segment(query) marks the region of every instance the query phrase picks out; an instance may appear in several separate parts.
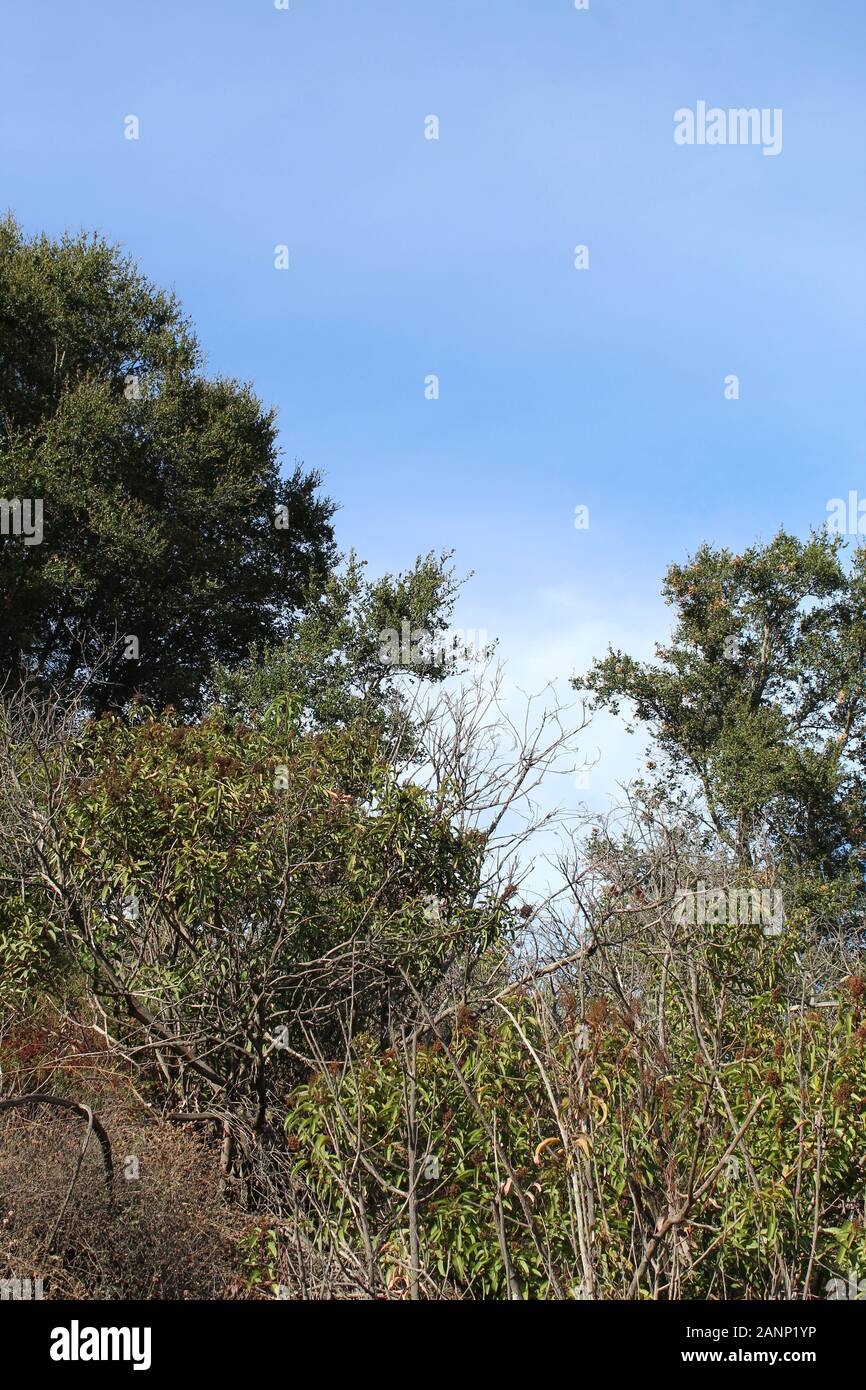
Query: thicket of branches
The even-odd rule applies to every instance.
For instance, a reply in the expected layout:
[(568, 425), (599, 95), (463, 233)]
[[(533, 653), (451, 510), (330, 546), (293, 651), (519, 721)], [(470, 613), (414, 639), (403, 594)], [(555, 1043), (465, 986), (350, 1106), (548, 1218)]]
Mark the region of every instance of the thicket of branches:
[[(866, 695), (866, 558), (819, 534), (804, 542), (784, 534), (739, 556), (706, 547), (665, 579), (677, 619), (651, 664), (611, 651), (575, 682), (580, 703), (566, 710), (549, 690), (519, 706), (496, 664), (468, 664), (438, 640), (395, 659), (383, 633), (447, 631), (458, 588), (445, 553), (371, 584), (354, 555), (339, 566), (314, 474), (279, 481), (272, 420), (244, 387), (200, 379), (198, 348), (177, 308), (99, 241), (30, 242), (8, 221), (0, 240), (0, 459), (19, 493), (46, 497), (44, 546), (3, 536), (0, 736), (0, 1278), (43, 1279), (50, 1297), (557, 1298), (811, 1298), (866, 1270), (866, 977), (862, 962)], [(606, 817), (588, 817), (568, 776), (583, 759), (581, 733), (595, 706), (625, 712), (651, 740), (645, 773)], [(201, 522), (209, 531), (187, 608), (185, 558)], [(273, 524), (273, 508), (296, 511), (296, 542)], [(196, 510), (174, 527), (175, 501), (195, 495)], [(560, 775), (564, 810), (544, 809)], [(234, 604), (237, 565), (244, 571), (242, 610)], [(127, 633), (146, 638), (131, 665)]]
[[(866, 1260), (863, 1200), (866, 1022), (855, 908), (819, 923), (791, 898), (782, 921), (763, 909), (786, 875), (767, 845), (740, 862), (693, 804), (643, 783), (608, 818), (592, 823), (536, 809), (539, 781), (573, 764), (575, 728), (551, 699), (518, 728), (503, 704), (497, 671), (406, 702), (403, 723), (305, 729), (298, 702), (286, 697), (240, 719), (217, 709), (194, 725), (141, 708), (97, 720), (22, 688), (4, 702), (0, 843), (7, 891), (3, 901), (4, 1097), (65, 1096), (92, 1108), (116, 1154), (107, 1194), (94, 1136), (77, 1177), (68, 1133), (63, 1183), (46, 1184), (26, 1156), (46, 1147), (39, 1102), (0, 1111), (9, 1268), (99, 1296), (162, 1289), (169, 1260), (189, 1296), (465, 1298), (810, 1297)], [(697, 885), (733, 885), (741, 917), (731, 922), (727, 901), (683, 912)], [(544, 894), (529, 890), (536, 843), (550, 849), (552, 829), (560, 847)], [(178, 1199), (177, 1168), (196, 1174), (168, 1231), (163, 1212)], [(128, 1271), (117, 1250), (139, 1250)]]

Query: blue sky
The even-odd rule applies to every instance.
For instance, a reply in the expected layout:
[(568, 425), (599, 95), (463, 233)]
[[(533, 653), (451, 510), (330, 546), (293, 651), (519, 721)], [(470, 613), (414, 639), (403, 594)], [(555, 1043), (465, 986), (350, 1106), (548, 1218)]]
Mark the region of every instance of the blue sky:
[[(198, 328), (211, 370), (248, 380), (278, 409), (285, 457), (320, 469), (339, 504), (338, 541), (369, 559), (373, 572), (405, 566), (428, 548), (455, 547), (458, 568), (476, 572), (461, 601), (458, 622), (496, 634), (525, 685), (568, 674), (613, 642), (648, 654), (668, 619), (657, 593), (665, 566), (706, 540), (739, 548), (783, 525), (800, 533), (825, 520), (827, 500), (866, 487), (864, 464), (864, 233), (866, 221), (866, 9), (861, 0), (592, 0), (584, 13), (569, 0), (293, 0), (287, 13), (268, 0), (90, 0), (83, 6), (49, 1), (5, 7), (0, 67), (3, 198), (29, 231), (96, 228), (123, 245), (156, 281), (173, 285)], [(697, 104), (782, 108), (784, 148), (676, 146), (673, 112)], [(290, 271), (274, 270), (274, 245), (289, 245)], [(573, 269), (575, 244), (590, 247), (590, 270)], [(630, 756), (611, 743), (608, 781)], [(589, 530), (573, 528), (575, 505), (590, 506)], [(440, 400), (425, 400), (424, 377), (440, 376)], [(124, 117), (139, 116), (140, 140), (124, 139)], [(725, 400), (724, 378), (739, 375), (740, 400)], [(428, 114), (440, 118), (439, 141), (423, 138)]]

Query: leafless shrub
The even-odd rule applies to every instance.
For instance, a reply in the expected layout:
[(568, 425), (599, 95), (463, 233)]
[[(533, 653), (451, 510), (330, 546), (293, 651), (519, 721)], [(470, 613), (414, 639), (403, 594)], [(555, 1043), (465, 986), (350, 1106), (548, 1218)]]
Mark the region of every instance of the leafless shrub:
[(191, 1133), (117, 1108), (102, 1118), (111, 1137), (116, 1166), (112, 1193), (108, 1195), (97, 1144), (90, 1146), (70, 1195), (69, 1190), (81, 1147), (83, 1124), (70, 1113), (30, 1107), (0, 1112), (0, 1262), (4, 1277), (43, 1278), (46, 1297), (86, 1299), (202, 1299), (246, 1296), (237, 1245), (249, 1224), (220, 1199), (218, 1156)]

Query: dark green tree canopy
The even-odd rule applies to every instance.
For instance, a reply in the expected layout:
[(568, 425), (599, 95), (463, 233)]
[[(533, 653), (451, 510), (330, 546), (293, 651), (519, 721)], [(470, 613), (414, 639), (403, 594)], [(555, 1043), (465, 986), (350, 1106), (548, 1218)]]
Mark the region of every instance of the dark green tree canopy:
[(215, 662), (234, 664), (255, 643), (281, 642), (292, 632), (308, 583), (324, 579), (334, 563), (331, 502), (319, 495), (320, 477), (297, 466), (282, 479), (274, 418), (245, 384), (203, 376), (200, 346), (173, 296), (155, 288), (120, 251), (94, 236), (27, 239), (11, 217), (0, 222), (0, 493), (6, 501), (37, 499), (42, 503), (42, 542), (28, 542), (7, 523), (0, 544), (0, 680), (16, 679), (23, 665), (46, 681), (92, 682), (94, 704), (121, 707), (136, 690), (156, 706), (172, 704), (182, 711), (198, 710), (206, 677)]

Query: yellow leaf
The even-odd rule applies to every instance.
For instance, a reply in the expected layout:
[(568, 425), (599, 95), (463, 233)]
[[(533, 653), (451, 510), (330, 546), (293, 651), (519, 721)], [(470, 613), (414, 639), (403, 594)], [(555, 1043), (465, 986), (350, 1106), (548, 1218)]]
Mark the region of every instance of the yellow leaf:
[(609, 1113), (607, 1104), (600, 1098), (591, 1093), (590, 1094), (590, 1101), (598, 1106), (602, 1112), (602, 1117), (599, 1122), (602, 1126), (607, 1121)]
[(537, 1166), (540, 1162), (540, 1156), (545, 1149), (552, 1145), (560, 1144), (561, 1140), (557, 1137), (550, 1137), (540, 1142), (535, 1151), (534, 1156), (534, 1162)]

